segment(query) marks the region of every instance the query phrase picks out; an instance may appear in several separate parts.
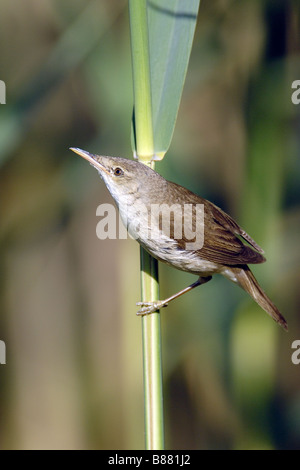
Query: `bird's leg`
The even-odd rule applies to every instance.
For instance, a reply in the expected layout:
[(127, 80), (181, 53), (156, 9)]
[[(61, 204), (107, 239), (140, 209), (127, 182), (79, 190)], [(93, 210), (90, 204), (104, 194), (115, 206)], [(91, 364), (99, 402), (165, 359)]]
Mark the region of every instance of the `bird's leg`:
[(196, 287), (205, 283), (212, 279), (212, 276), (208, 276), (206, 277), (199, 277), (198, 280), (184, 289), (166, 299), (161, 301), (145, 302), (137, 302), (136, 305), (141, 307), (141, 308), (137, 313), (137, 315), (146, 315), (154, 312), (158, 310), (163, 307), (167, 306), (169, 302), (173, 300), (190, 291)]

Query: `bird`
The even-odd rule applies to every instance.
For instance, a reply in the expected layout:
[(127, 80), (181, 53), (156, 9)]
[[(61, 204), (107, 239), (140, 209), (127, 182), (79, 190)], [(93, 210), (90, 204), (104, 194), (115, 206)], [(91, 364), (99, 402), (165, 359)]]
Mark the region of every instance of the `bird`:
[[(131, 236), (137, 240), (154, 258), (175, 268), (197, 275), (198, 279), (189, 286), (166, 299), (152, 302), (136, 302), (140, 307), (137, 315), (147, 315), (167, 306), (174, 299), (211, 280), (213, 275), (220, 274), (246, 291), (258, 305), (278, 323), (286, 332), (288, 328), (286, 320), (261, 287), (248, 265), (266, 262), (263, 250), (243, 228), (228, 214), (211, 202), (197, 195), (183, 186), (167, 180), (147, 165), (138, 161), (123, 158), (97, 155), (78, 148), (71, 147), (70, 149), (88, 161), (99, 173), (116, 203), (123, 222)], [(185, 231), (181, 231), (181, 236), (175, 236), (176, 231), (180, 233), (177, 225), (186, 226), (190, 222), (194, 243), (186, 236)], [(166, 208), (169, 216), (169, 226), (164, 228), (162, 218), (163, 212), (162, 208)], [(197, 226), (197, 213), (201, 222)], [(191, 211), (184, 213), (187, 206)], [(197, 212), (197, 208), (203, 209)]]

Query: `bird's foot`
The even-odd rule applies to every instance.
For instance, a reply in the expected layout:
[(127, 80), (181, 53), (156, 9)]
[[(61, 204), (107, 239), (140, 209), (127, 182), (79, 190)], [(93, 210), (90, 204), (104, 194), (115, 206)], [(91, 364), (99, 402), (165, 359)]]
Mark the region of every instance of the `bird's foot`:
[(167, 303), (164, 301), (155, 301), (151, 302), (137, 302), (136, 305), (142, 308), (137, 312), (137, 315), (141, 316), (150, 314), (155, 312), (161, 308), (163, 307), (167, 307), (168, 303)]

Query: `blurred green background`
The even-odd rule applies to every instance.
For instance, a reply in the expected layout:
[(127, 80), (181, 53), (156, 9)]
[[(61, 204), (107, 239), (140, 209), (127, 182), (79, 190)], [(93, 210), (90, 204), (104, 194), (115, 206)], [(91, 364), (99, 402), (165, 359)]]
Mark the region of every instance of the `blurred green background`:
[[(7, 449), (143, 449), (144, 441), (141, 336), (141, 319), (135, 315), (139, 292), (139, 246), (132, 240), (97, 240), (96, 232), (98, 204), (112, 201), (97, 172), (67, 149), (72, 146), (107, 155), (131, 157), (130, 134), (132, 107), (131, 66), (127, 2), (119, 0), (9, 0), (0, 2), (0, 79), (6, 83), (6, 104), (0, 106), (0, 256), (1, 294), (0, 339), (6, 343), (6, 365), (0, 365), (0, 448)], [(300, 106), (291, 104), (292, 82), (300, 78), (300, 8), (297, 0), (202, 0), (192, 54), (172, 145), (164, 160), (155, 167), (162, 175), (206, 197), (231, 214), (265, 250), (268, 262), (253, 269), (258, 279), (289, 322), (289, 334), (285, 333), (240, 289), (220, 277), (175, 302), (162, 312), (162, 332), (166, 449), (300, 449), (300, 367), (291, 362), (293, 340), (300, 339), (300, 244)], [(160, 265), (161, 299), (195, 281), (194, 276)]]

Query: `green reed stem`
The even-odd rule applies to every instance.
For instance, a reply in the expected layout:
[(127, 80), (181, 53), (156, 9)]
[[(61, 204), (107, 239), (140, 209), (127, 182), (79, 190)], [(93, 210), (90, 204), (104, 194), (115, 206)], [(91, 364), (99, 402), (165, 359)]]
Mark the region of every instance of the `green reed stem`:
[[(134, 101), (134, 113), (133, 126), (136, 154), (140, 161), (151, 166), (151, 160), (154, 154), (152, 116), (150, 74), (147, 11), (146, 0), (129, 0), (129, 7), (131, 42)], [(147, 450), (159, 450), (164, 448), (163, 400), (162, 387), (161, 331), (159, 311), (142, 317), (144, 384), (145, 421), (145, 444)], [(141, 247), (141, 291), (142, 301), (154, 301), (159, 299), (158, 262)]]

